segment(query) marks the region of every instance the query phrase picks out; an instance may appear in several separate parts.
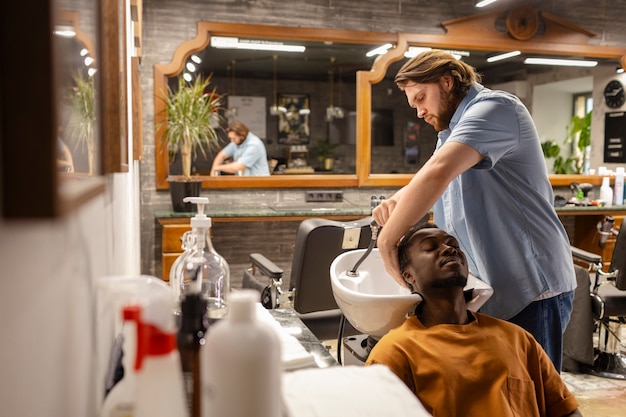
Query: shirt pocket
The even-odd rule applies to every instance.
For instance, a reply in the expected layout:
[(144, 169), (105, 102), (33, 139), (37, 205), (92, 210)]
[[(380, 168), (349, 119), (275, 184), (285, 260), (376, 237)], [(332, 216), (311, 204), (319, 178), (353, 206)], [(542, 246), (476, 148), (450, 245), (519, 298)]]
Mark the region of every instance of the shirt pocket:
[(530, 380), (508, 377), (506, 385), (506, 393), (513, 416), (518, 417), (539, 417), (540, 415), (537, 403), (534, 381)]

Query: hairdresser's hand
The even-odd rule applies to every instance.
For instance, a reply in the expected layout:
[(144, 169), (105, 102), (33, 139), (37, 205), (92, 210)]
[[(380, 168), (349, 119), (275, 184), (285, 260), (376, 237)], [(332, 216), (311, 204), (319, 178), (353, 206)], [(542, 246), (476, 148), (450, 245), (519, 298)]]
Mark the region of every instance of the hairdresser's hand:
[(391, 199), (384, 200), (372, 211), (372, 215), (377, 224), (382, 227), (387, 222), (397, 203), (396, 199), (390, 198)]
[(377, 245), (387, 273), (400, 285), (405, 287), (407, 286), (401, 274), (398, 258), (397, 240), (393, 239), (390, 240), (387, 236), (386, 229), (382, 227), (377, 239)]

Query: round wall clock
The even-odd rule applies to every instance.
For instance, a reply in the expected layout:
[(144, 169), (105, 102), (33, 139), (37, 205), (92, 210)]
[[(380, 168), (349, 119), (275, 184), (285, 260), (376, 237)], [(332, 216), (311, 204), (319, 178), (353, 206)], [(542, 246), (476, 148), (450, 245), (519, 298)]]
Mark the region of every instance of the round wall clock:
[(611, 108), (619, 108), (624, 104), (625, 100), (625, 94), (623, 86), (620, 81), (616, 80), (611, 80), (606, 86), (604, 90), (604, 97), (606, 105)]

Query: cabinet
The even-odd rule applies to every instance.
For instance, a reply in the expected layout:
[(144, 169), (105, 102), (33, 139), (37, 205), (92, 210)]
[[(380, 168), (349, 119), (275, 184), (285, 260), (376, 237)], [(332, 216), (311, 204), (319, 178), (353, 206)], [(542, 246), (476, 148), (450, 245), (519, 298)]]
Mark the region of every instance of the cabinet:
[[(273, 259), (278, 255), (283, 258), (290, 259), (292, 255), (295, 230), (302, 220), (313, 217), (322, 217), (314, 213), (306, 215), (280, 215), (270, 210), (262, 215), (233, 217), (232, 211), (229, 217), (220, 217), (207, 213), (212, 218), (213, 226), (210, 231), (216, 235), (212, 238), (216, 251), (225, 257), (231, 266), (231, 276), (241, 277), (240, 271), (234, 270), (235, 265), (248, 262), (249, 253), (262, 251)], [(181, 243), (182, 234), (191, 229), (189, 216), (177, 217), (167, 216), (156, 216), (162, 230), (161, 243), (161, 276), (164, 281), (169, 281), (169, 272), (173, 263), (182, 252)], [(341, 221), (357, 220), (370, 214), (364, 211), (354, 213), (325, 215), (324, 218)]]

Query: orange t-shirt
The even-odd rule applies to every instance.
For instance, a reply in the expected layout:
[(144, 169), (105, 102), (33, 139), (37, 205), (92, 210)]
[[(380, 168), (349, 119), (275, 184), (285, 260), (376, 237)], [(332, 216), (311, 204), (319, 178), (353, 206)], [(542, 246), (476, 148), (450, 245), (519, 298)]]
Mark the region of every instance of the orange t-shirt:
[(578, 408), (578, 402), (569, 391), (547, 355), (531, 334), (515, 324), (477, 313), (472, 313), (475, 319), (466, 325), (437, 325), (426, 329), (415, 316), (409, 317), (401, 326), (392, 330), (375, 345), (367, 360), (367, 364), (383, 364), (389, 367), (416, 395), (433, 416), (455, 417), (516, 416), (531, 417), (535, 416), (558, 417), (565, 416)]

